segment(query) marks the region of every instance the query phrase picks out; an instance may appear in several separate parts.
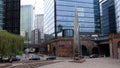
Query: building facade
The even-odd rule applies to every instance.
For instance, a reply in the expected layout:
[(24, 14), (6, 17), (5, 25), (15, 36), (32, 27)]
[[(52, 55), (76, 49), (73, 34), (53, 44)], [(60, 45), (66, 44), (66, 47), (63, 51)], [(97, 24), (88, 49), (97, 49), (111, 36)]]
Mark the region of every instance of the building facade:
[(31, 5), (22, 5), (21, 8), (21, 14), (20, 19), (21, 17), (20, 24), (20, 32), (21, 36), (22, 36), (30, 40), (31, 38), (32, 27), (33, 21), (33, 6)]
[(110, 49), (110, 53), (111, 57), (116, 59), (120, 59), (120, 34), (112, 34), (108, 37), (110, 37), (109, 41)]
[(3, 0), (0, 0), (0, 30), (2, 30), (3, 26)]
[(32, 45), (33, 44), (37, 44), (41, 43), (41, 34), (39, 30), (40, 29), (34, 29), (33, 31), (32, 29), (32, 33), (31, 36), (32, 34), (31, 40)]
[(34, 28), (40, 30), (38, 31), (42, 34), (40, 34), (41, 36), (41, 40), (45, 39), (44, 38), (43, 28), (44, 26), (44, 15), (43, 14), (39, 14), (35, 16), (35, 21)]
[[(49, 52), (47, 49), (47, 53), (53, 55), (55, 55), (61, 57), (73, 57), (74, 56), (73, 53), (74, 55), (73, 49), (74, 51), (73, 47), (74, 49), (73, 43), (73, 41), (74, 43), (73, 38), (68, 37), (70, 38), (66, 37), (61, 37), (63, 38), (54, 39), (56, 40), (51, 40), (47, 42), (46, 42), (43, 44), (42, 45), (46, 46), (48, 50), (48, 44), (49, 46), (49, 50), (50, 48)], [(93, 41), (92, 41), (90, 37), (86, 37), (82, 38), (81, 36), (80, 41), (81, 41), (83, 42), (79, 44), (82, 46), (82, 56), (87, 56), (92, 54), (95, 52), (92, 50), (95, 50), (93, 49), (98, 47), (96, 43)], [(55, 54), (53, 53), (55, 50)], [(96, 53), (98, 51), (97, 49)]]
[(102, 7), (102, 11), (101, 24), (102, 30), (102, 34), (107, 35), (111, 33), (116, 33), (117, 32), (116, 27), (116, 22), (115, 15), (115, 11), (114, 0), (108, 0), (104, 1), (101, 5)]
[(20, 34), (20, 0), (3, 0), (4, 2), (4, 7), (3, 5), (4, 10), (3, 15), (4, 19), (3, 17), (3, 21), (4, 25), (3, 23), (3, 29), (8, 31), (9, 32), (16, 34)]
[(44, 25), (44, 31), (46, 39), (46, 40), (48, 39), (62, 37), (68, 37), (73, 36), (73, 32), (74, 20), (75, 6), (77, 6), (78, 10), (78, 17), (79, 17), (78, 19), (80, 28), (80, 32), (83, 33), (88, 33), (86, 34), (93, 33), (100, 33), (101, 29), (100, 31), (101, 24), (100, 26), (100, 17), (99, 4), (99, 0), (68, 0), (70, 1), (62, 0), (46, 0), (44, 1), (45, 5), (45, 8), (44, 13), (45, 11), (44, 19), (45, 17), (44, 22), (45, 20)]
[(117, 31), (117, 33), (120, 33), (120, 9), (119, 11), (120, 7), (119, 8), (120, 4), (120, 0), (114, 0), (115, 6), (116, 19)]

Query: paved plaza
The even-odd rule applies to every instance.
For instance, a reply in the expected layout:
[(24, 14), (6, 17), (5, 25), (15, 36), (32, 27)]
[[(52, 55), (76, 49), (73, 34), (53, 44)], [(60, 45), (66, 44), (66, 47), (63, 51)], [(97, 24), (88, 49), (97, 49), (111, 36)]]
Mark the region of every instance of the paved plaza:
[(118, 60), (113, 59), (109, 58), (89, 58), (91, 59), (86, 59), (86, 61), (82, 63), (75, 63), (67, 61), (66, 60), (62, 62), (52, 64), (39, 67), (37, 68), (120, 68), (120, 61)]
[(87, 58), (85, 62), (81, 63), (79, 63), (69, 62), (73, 59), (67, 58), (57, 58), (57, 60), (51, 60), (47, 61), (49, 60), (45, 61), (24, 61), (20, 62), (6, 63), (0, 64), (0, 68), (120, 68), (120, 60), (118, 60), (110, 58)]

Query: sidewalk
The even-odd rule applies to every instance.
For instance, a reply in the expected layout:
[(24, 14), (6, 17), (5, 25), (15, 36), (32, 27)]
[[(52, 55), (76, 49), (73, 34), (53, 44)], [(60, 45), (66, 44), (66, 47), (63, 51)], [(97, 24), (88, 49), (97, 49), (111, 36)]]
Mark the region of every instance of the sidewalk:
[(4, 68), (12, 65), (11, 63), (0, 63), (0, 68)]
[(39, 67), (40, 68), (120, 68), (120, 61), (114, 59), (108, 58), (93, 58), (89, 59), (86, 59), (86, 61), (82, 63), (75, 63), (66, 61), (58, 63), (47, 65)]

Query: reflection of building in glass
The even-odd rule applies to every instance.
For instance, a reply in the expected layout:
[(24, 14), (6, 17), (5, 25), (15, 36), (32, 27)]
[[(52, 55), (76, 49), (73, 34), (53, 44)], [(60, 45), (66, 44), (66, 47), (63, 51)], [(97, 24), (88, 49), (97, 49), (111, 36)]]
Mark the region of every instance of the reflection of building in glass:
[(28, 36), (29, 36), (29, 41), (31, 38), (31, 33), (32, 29), (33, 17), (33, 6), (31, 5), (22, 5), (21, 8), (21, 19), (20, 28), (20, 32), (21, 36), (25, 37)]
[(3, 4), (3, 0), (0, 0), (0, 7), (1, 5), (0, 10), (0, 31), (2, 29), (3, 23), (3, 11), (2, 13), (3, 9), (3, 6), (2, 8)]
[(116, 33), (117, 32), (116, 29), (116, 25), (115, 14), (115, 10), (114, 6), (115, 8), (114, 4), (114, 0), (106, 0), (108, 1), (103, 1), (105, 2), (101, 3), (102, 9), (102, 16), (101, 20), (102, 18), (101, 22), (102, 32), (104, 35), (112, 33)]
[(46, 39), (56, 38), (60, 36), (59, 35), (61, 36), (61, 31), (62, 33), (62, 37), (66, 37), (73, 36), (73, 28), (74, 20), (74, 16), (75, 4), (78, 8), (79, 23), (80, 27), (80, 32), (88, 34), (91, 33), (100, 33), (101, 29), (100, 31), (101, 24), (100, 26), (100, 17), (99, 4), (99, 0), (68, 0), (70, 1), (66, 0), (47, 0), (43, 1), (45, 2), (45, 8), (44, 12), (45, 10), (44, 21), (45, 21), (44, 26), (44, 33), (45, 33), (47, 37)]
[[(8, 31), (9, 32), (17, 34), (20, 34), (20, 0), (0, 0), (1, 1), (4, 1), (4, 5), (3, 6), (4, 10), (2, 11), (4, 11), (3, 13), (4, 19), (3, 17), (3, 22), (4, 24), (3, 29)], [(2, 7), (1, 5), (0, 7)], [(0, 2), (0, 3), (1, 3), (2, 2)], [(0, 8), (0, 10), (1, 10), (1, 9)], [(0, 13), (1, 13), (1, 12), (0, 11)]]
[(116, 19), (117, 31), (117, 33), (120, 33), (120, 0), (114, 0), (115, 4), (115, 7)]

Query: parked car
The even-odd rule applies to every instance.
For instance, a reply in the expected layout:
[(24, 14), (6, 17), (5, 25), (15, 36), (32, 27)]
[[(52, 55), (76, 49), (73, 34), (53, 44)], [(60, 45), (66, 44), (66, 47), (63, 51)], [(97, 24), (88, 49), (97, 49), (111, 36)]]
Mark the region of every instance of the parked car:
[(0, 61), (3, 62), (12, 62), (12, 61), (11, 57), (7, 56), (3, 56), (3, 58), (2, 56)]
[(6, 56), (0, 57), (1, 60), (0, 61), (3, 62), (9, 62), (16, 61), (20, 61), (22, 56), (18, 55), (14, 56)]
[(6, 61), (4, 62), (9, 61), (9, 58), (11, 58), (7, 56), (3, 56), (2, 59), (2, 61)]
[(47, 55), (46, 60), (55, 60), (56, 58), (56, 56), (48, 56)]
[(22, 56), (20, 55), (16, 55), (16, 58), (19, 62), (22, 58)]
[(36, 57), (32, 57), (34, 58), (30, 58), (29, 60), (40, 60), (40, 58)]
[(40, 57), (36, 55), (33, 55), (33, 56), (28, 59), (30, 60), (40, 60)]
[(88, 57), (92, 58), (96, 58), (100, 56), (97, 54), (92, 54)]
[(12, 61), (20, 61), (21, 59), (17, 57), (12, 57)]

